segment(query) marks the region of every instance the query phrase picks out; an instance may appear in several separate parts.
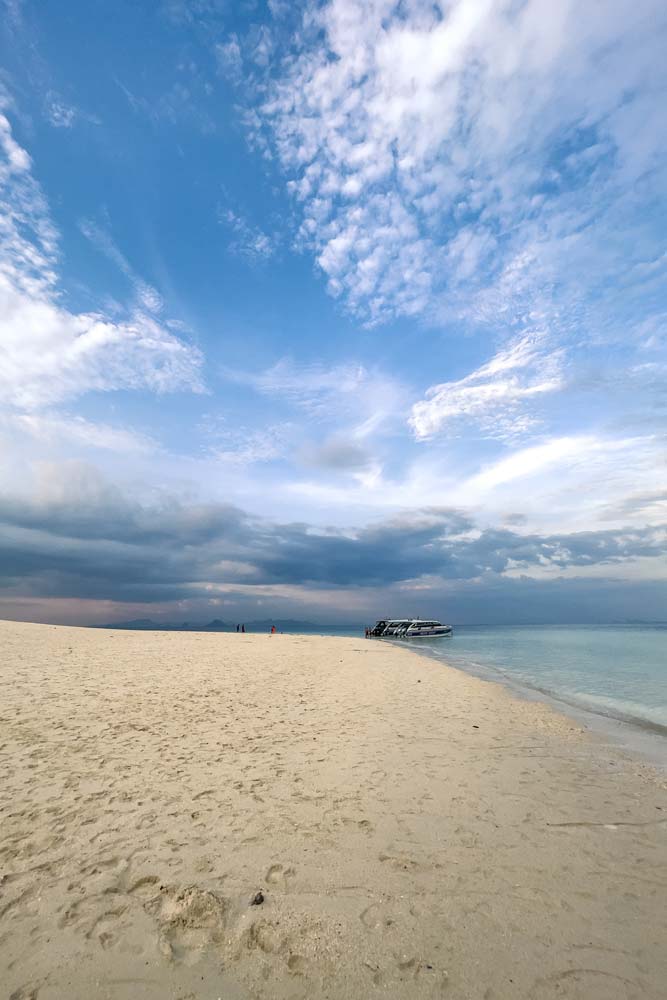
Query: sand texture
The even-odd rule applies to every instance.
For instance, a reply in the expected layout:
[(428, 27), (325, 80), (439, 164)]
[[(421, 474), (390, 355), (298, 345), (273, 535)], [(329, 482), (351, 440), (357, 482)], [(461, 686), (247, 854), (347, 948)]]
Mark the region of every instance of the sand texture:
[[(667, 996), (667, 797), (660, 773), (606, 745), (548, 707), (516, 699), (504, 690), (387, 643), (340, 638), (128, 632), (3, 623), (0, 627), (0, 996), (16, 1000), (286, 998), (450, 998), (458, 1000), (658, 1000)], [(265, 901), (250, 905), (260, 889)]]

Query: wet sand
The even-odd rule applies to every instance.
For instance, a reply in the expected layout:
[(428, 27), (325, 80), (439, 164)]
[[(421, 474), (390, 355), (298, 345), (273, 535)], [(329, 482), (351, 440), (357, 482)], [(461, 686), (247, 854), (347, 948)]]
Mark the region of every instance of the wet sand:
[(0, 622), (0, 995), (19, 1000), (311, 998), (469, 998), (473, 1000), (627, 1000), (667, 996), (667, 796), (664, 776), (542, 704), (522, 701), (501, 688), (384, 642), (340, 638), (106, 631)]

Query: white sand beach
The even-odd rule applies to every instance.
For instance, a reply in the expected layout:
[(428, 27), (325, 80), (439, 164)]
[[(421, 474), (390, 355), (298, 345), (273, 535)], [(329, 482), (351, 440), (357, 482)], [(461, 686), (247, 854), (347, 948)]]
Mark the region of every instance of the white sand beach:
[(449, 998), (477, 1000), (659, 1000), (667, 995), (667, 797), (664, 775), (603, 742), (545, 705), (518, 700), (505, 690), (381, 641), (317, 637), (108, 631), (4, 622), (0, 626), (0, 994), (14, 1000), (181, 1000), (255, 998)]

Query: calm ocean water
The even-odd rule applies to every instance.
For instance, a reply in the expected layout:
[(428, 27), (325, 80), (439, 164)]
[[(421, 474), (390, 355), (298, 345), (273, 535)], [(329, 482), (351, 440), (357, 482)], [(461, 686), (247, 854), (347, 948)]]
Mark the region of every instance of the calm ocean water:
[(667, 626), (552, 626), (458, 627), (451, 639), (429, 642), (429, 653), (465, 670), (493, 679), (500, 679), (531, 691), (545, 694), (578, 708), (667, 733)]

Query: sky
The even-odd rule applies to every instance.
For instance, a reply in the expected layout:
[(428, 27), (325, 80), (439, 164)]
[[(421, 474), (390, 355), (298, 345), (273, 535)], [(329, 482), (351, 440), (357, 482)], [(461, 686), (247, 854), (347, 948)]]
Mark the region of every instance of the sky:
[(423, 615), (453, 622), (586, 622), (667, 618), (667, 7), (662, 0), (403, 0), (267, 0), (71, 0), (66, 4), (0, 0), (0, 617), (87, 625), (143, 617), (168, 622), (290, 617), (326, 623), (369, 622), (380, 616)]

